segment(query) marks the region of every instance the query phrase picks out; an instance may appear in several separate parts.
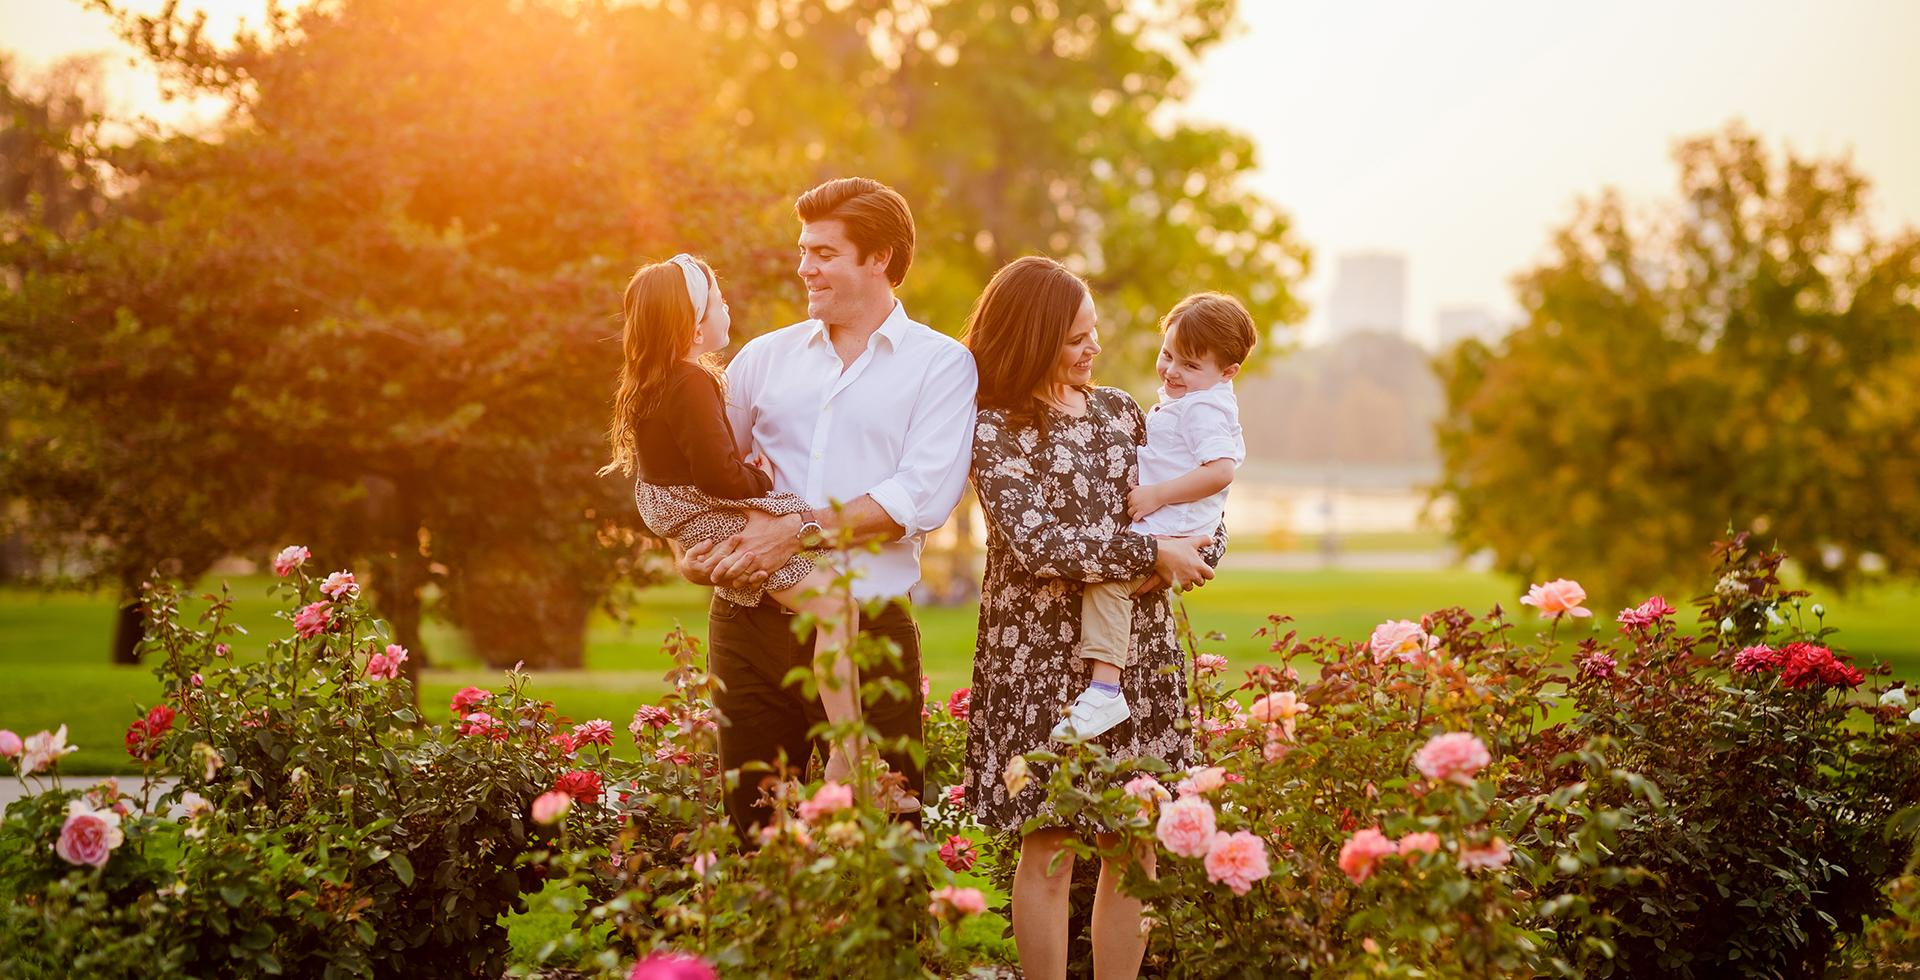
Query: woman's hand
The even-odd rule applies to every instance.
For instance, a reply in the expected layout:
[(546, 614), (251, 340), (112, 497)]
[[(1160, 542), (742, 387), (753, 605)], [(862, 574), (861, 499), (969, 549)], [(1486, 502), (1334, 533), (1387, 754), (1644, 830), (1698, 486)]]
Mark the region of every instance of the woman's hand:
[(1199, 551), (1214, 544), (1211, 537), (1171, 537), (1158, 539), (1158, 552), (1155, 564), (1155, 574), (1168, 582), (1179, 591), (1189, 591), (1214, 577), (1215, 572), (1200, 556)]
[(1165, 506), (1167, 502), (1160, 497), (1159, 484), (1143, 484), (1130, 491), (1128, 495), (1128, 513), (1130, 520), (1137, 521)]

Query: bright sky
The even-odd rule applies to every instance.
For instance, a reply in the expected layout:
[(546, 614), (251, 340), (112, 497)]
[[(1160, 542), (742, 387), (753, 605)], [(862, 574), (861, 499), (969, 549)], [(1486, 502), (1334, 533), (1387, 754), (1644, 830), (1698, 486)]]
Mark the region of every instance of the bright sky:
[[(1848, 154), (1876, 185), (1875, 212), (1882, 228), (1920, 224), (1920, 56), (1920, 3), (1915, 0), (1617, 0), (1608, 4), (1386, 0), (1241, 0), (1244, 29), (1204, 61), (1191, 112), (1241, 129), (1256, 140), (1263, 164), (1256, 185), (1291, 212), (1318, 261), (1304, 294), (1315, 307), (1308, 334), (1316, 334), (1338, 254), (1383, 249), (1405, 253), (1410, 265), (1409, 314), (1415, 338), (1429, 337), (1437, 306), (1478, 303), (1506, 315), (1514, 309), (1507, 279), (1541, 253), (1551, 227), (1566, 220), (1577, 197), (1614, 185), (1639, 202), (1673, 194), (1672, 142), (1739, 118), (1772, 143), (1822, 155)], [(151, 77), (123, 69), (127, 57), (102, 18), (71, 0), (0, 0), (0, 45), (36, 68), (73, 51), (120, 51), (108, 93), (114, 107), (155, 111)], [(263, 0), (183, 0), (183, 9), (208, 9), (216, 37), (245, 13), (257, 21)]]

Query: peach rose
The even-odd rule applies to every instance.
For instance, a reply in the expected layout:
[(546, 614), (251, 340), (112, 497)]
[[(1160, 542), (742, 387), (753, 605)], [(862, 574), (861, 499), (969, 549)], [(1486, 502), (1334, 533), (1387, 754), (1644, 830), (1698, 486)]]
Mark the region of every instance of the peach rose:
[(1496, 837), (1483, 847), (1465, 849), (1461, 852), (1458, 864), (1464, 870), (1487, 869), (1497, 869), (1505, 866), (1511, 862), (1511, 851), (1509, 845), (1502, 839)]
[(1385, 622), (1376, 627), (1368, 641), (1374, 663), (1381, 664), (1393, 660), (1411, 664), (1418, 664), (1437, 647), (1438, 641), (1432, 637), (1416, 622), (1404, 620), (1395, 620)]
[(565, 792), (553, 790), (536, 797), (531, 806), (531, 815), (535, 822), (544, 825), (550, 825), (558, 822), (566, 816), (572, 805), (572, 796)]
[(1249, 710), (1249, 715), (1257, 721), (1271, 723), (1278, 726), (1286, 739), (1291, 740), (1294, 735), (1297, 716), (1310, 712), (1310, 706), (1293, 691), (1281, 691), (1264, 696), (1254, 702)]
[(853, 806), (853, 793), (851, 787), (837, 782), (828, 781), (808, 800), (800, 804), (799, 815), (803, 821), (810, 823), (816, 822), (820, 817)]
[(1361, 829), (1353, 834), (1342, 847), (1338, 857), (1338, 867), (1356, 884), (1362, 883), (1370, 877), (1382, 858), (1397, 853), (1397, 848), (1393, 841), (1383, 835), (1377, 827)]
[(1591, 617), (1592, 611), (1581, 607), (1586, 598), (1585, 590), (1576, 582), (1565, 579), (1557, 579), (1550, 582), (1532, 585), (1526, 595), (1521, 599), (1521, 603), (1536, 606), (1543, 615), (1554, 618), (1564, 615), (1571, 615), (1577, 618)]
[(70, 864), (103, 867), (113, 850), (125, 841), (120, 825), (121, 815), (110, 809), (95, 810), (84, 801), (77, 799), (69, 802), (69, 815), (62, 827), (55, 849), (58, 856)]
[(1434, 853), (1440, 848), (1440, 840), (1437, 834), (1432, 832), (1417, 832), (1406, 835), (1398, 843), (1398, 854), (1404, 858), (1409, 857), (1417, 853)]

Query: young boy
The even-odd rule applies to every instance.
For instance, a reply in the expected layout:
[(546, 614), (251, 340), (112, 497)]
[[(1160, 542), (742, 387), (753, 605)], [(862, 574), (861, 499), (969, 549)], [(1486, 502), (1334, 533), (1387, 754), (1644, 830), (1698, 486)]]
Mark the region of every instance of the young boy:
[[(1140, 485), (1129, 494), (1131, 530), (1160, 537), (1210, 536), (1220, 524), (1229, 485), (1246, 452), (1231, 382), (1258, 339), (1248, 310), (1233, 297), (1209, 292), (1186, 297), (1162, 319), (1163, 344), (1155, 368), (1163, 384), (1158, 403), (1147, 416), (1147, 440), (1138, 457)], [(1129, 649), (1134, 592), (1143, 580), (1090, 584), (1084, 589), (1081, 656), (1088, 661), (1092, 680), (1052, 732), (1054, 738), (1097, 736), (1128, 719), (1130, 712), (1119, 686)]]

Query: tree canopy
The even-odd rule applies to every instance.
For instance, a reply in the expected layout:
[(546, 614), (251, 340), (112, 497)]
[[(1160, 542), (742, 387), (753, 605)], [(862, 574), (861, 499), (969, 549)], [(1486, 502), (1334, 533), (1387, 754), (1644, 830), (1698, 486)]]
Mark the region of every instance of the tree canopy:
[(179, 89), (228, 95), (234, 110), (218, 131), (106, 147), (73, 166), (106, 168), (114, 191), (99, 214), (68, 232), (10, 238), (4, 266), (16, 287), (0, 304), (0, 370), (19, 449), (6, 457), (0, 485), (40, 541), (101, 545), (100, 569), (130, 583), (167, 561), (190, 573), (216, 556), (297, 540), (366, 568), (383, 611), (414, 644), (421, 597), (436, 592), (492, 663), (578, 664), (584, 616), (612, 583), (641, 574), (629, 488), (595, 477), (618, 360), (618, 291), (635, 266), (685, 249), (710, 257), (725, 280), (744, 336), (800, 318), (792, 279), (793, 196), (820, 180), (859, 172), (894, 183), (914, 203), (922, 241), (902, 296), (918, 317), (953, 332), (993, 267), (1016, 255), (1046, 250), (1086, 271), (1099, 293), (1104, 321), (1144, 350), (1157, 312), (1195, 288), (1240, 293), (1269, 326), (1298, 317), (1292, 290), (1306, 258), (1279, 211), (1242, 185), (1255, 160), (1244, 137), (1173, 118), (1192, 60), (1233, 23), (1226, 0), (1047, 0), (999, 5), (779, 0), (620, 5), (534, 0), (346, 0), (276, 12), (259, 32), (214, 45), (194, 18), (115, 11), (124, 30)]
[(1880, 234), (1868, 218), (1868, 181), (1847, 162), (1773, 153), (1738, 125), (1676, 146), (1680, 200), (1662, 209), (1635, 214), (1611, 191), (1588, 203), (1554, 236), (1551, 257), (1515, 280), (1527, 322), (1496, 348), (1469, 341), (1443, 365), (1449, 412), (1440, 427), (1445, 492), (1458, 504), (1454, 535), (1466, 548), (1490, 548), (1502, 568), (1532, 578), (1577, 574), (1591, 589), (1616, 595), (1690, 579), (1706, 566), (1706, 545), (1732, 528), (1751, 531), (1804, 560), (1813, 580), (1842, 585), (1879, 566), (1899, 575), (1920, 572), (1920, 232)]

